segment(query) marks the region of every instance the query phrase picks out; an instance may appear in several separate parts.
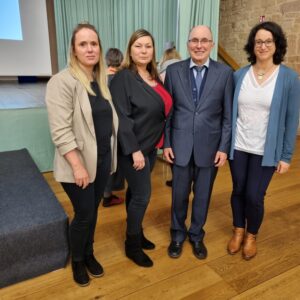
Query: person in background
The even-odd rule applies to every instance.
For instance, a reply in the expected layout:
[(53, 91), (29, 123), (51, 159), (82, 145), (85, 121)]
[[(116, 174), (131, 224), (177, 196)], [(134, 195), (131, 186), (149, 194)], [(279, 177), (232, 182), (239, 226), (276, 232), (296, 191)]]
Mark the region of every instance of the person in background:
[(114, 77), (111, 82), (110, 88), (112, 96), (120, 121), (120, 127), (118, 136), (119, 142), (118, 162), (128, 184), (126, 195), (127, 223), (126, 233), (125, 250), (126, 256), (135, 262), (138, 266), (151, 267), (154, 263), (142, 249), (154, 249), (155, 245), (144, 236), (142, 225), (144, 217), (151, 195), (151, 172), (154, 166), (157, 151), (156, 148), (163, 144), (161, 139), (164, 129), (166, 117), (170, 110), (172, 105), (172, 99), (161, 83), (156, 67), (155, 52), (155, 48), (153, 36), (147, 31), (143, 29), (139, 29), (132, 34), (129, 40), (123, 64), (121, 70)]
[[(173, 98), (173, 109), (167, 120), (164, 147), (164, 156), (169, 163), (173, 164), (172, 204), (171, 213), (171, 241), (167, 251), (171, 258), (177, 258), (181, 255), (183, 244), (188, 235), (195, 257), (204, 260), (207, 256), (207, 250), (203, 240), (205, 234), (204, 227), (206, 220), (214, 181), (217, 174), (217, 170), (225, 164), (230, 147), (233, 86), (233, 72), (230, 67), (210, 59), (210, 54), (214, 46), (212, 32), (208, 26), (196, 26), (190, 31), (187, 44), (190, 58), (173, 64), (166, 69), (165, 86)], [(188, 230), (185, 223), (187, 215), (189, 202), (189, 196), (192, 186), (194, 195), (192, 205), (191, 222)]]
[(229, 242), (227, 247), (229, 254), (237, 253), (243, 244), (242, 256), (245, 260), (249, 260), (255, 256), (257, 252), (256, 237), (262, 224), (264, 212), (264, 197), (274, 172), (285, 174), (289, 169), (295, 143), (299, 119), (300, 85), (297, 73), (282, 64), (287, 48), (287, 41), (281, 27), (273, 22), (264, 22), (255, 26), (250, 32), (247, 43), (244, 48), (248, 56), (249, 65), (239, 70), (234, 74), (235, 90), (234, 94), (232, 128), (232, 139), (230, 155), (230, 167), (233, 184), (233, 189), (231, 197), (231, 203), (233, 218), (233, 235)]
[(68, 67), (51, 78), (47, 85), (46, 96), (46, 102), (52, 139), (55, 145), (54, 174), (55, 179), (62, 184), (63, 188), (70, 199), (74, 210), (74, 217), (70, 225), (70, 242), (72, 261), (73, 280), (80, 286), (87, 286), (90, 281), (87, 271), (94, 277), (101, 277), (104, 273), (102, 266), (95, 258), (93, 245), (99, 205), (110, 173), (116, 169), (117, 157), (117, 140), (118, 118), (111, 100), (111, 96), (107, 84), (107, 78), (100, 39), (95, 27), (89, 24), (78, 24), (72, 34), (69, 56)]
[(105, 55), (105, 59), (107, 67), (108, 83), (110, 84), (111, 81), (114, 76), (119, 69), (123, 60), (123, 55), (121, 51), (117, 48), (109, 48), (106, 53)]
[(172, 64), (181, 60), (181, 56), (180, 55), (176, 49), (174, 42), (167, 42), (165, 46), (165, 49), (161, 60), (158, 66), (158, 69), (161, 80), (164, 82), (165, 78), (165, 75), (167, 67)]
[[(161, 80), (164, 82), (165, 78), (166, 70), (168, 66), (181, 60), (181, 57), (179, 53), (177, 51), (174, 42), (166, 42), (164, 51), (163, 56), (158, 66), (158, 69)], [(172, 179), (166, 181), (166, 185), (170, 187), (172, 187)]]
[[(121, 204), (124, 202), (124, 199), (113, 194), (112, 191), (117, 191), (125, 189), (125, 182), (124, 177), (121, 172), (118, 166), (116, 172), (110, 176), (105, 189), (104, 192), (102, 205), (105, 207)], [(105, 55), (106, 66), (107, 65), (108, 84), (110, 84), (113, 77), (118, 70), (123, 60), (123, 54), (119, 49), (115, 48), (109, 48)]]

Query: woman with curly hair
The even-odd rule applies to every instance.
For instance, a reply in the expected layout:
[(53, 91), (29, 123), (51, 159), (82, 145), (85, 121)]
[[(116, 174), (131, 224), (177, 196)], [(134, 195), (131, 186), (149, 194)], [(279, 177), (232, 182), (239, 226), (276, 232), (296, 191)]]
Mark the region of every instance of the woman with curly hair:
[(244, 49), (248, 55), (249, 65), (237, 71), (234, 76), (235, 88), (233, 107), (232, 140), (230, 156), (230, 167), (233, 184), (233, 189), (231, 197), (231, 204), (233, 216), (233, 235), (229, 242), (227, 247), (229, 254), (236, 254), (242, 246), (243, 259), (248, 260), (254, 257), (257, 253), (256, 236), (263, 221), (264, 209), (264, 197), (274, 172), (282, 174), (288, 171), (294, 149), (299, 119), (300, 85), (297, 72), (281, 64), (286, 53), (287, 45), (286, 38), (280, 26), (273, 22), (265, 22), (257, 25), (250, 32), (247, 43)]

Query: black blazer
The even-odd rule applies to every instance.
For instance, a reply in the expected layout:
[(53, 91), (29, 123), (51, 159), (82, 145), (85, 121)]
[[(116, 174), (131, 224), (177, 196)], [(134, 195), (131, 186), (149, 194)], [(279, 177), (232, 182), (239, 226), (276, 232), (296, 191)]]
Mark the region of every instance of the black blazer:
[(146, 154), (153, 150), (161, 138), (165, 124), (165, 109), (163, 100), (158, 93), (145, 82), (142, 79), (139, 75), (128, 69), (124, 69), (116, 74), (112, 80), (110, 86), (111, 95), (119, 118), (119, 123), (118, 138), (123, 155), (128, 155), (139, 150)]

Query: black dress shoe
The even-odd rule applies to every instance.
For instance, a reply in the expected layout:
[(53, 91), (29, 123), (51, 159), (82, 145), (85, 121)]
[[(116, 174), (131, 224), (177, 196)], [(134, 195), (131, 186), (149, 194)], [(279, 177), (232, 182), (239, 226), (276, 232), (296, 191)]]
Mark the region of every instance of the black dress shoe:
[(177, 258), (181, 255), (182, 251), (183, 242), (181, 242), (171, 241), (171, 242), (168, 248), (168, 255), (172, 258)]
[(103, 268), (99, 262), (98, 262), (94, 256), (95, 255), (90, 255), (85, 257), (85, 265), (90, 274), (94, 277), (99, 277), (103, 276), (104, 272)]
[(194, 242), (195, 241), (190, 241), (190, 242), (192, 246), (194, 255), (199, 259), (205, 259), (207, 256), (207, 250), (203, 242), (204, 241), (200, 241)]
[(166, 183), (167, 186), (172, 187), (172, 180), (167, 180)]

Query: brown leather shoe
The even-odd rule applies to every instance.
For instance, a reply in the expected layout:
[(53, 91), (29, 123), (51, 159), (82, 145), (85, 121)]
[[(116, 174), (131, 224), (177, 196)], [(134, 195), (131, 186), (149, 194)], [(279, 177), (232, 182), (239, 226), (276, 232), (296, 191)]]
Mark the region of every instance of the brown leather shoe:
[(240, 249), (243, 242), (245, 230), (244, 228), (234, 227), (233, 230), (233, 235), (230, 240), (227, 247), (228, 253), (232, 255), (236, 254)]
[(257, 253), (256, 239), (256, 235), (251, 234), (247, 232), (244, 239), (243, 252), (243, 257), (245, 260), (249, 260), (253, 258)]

